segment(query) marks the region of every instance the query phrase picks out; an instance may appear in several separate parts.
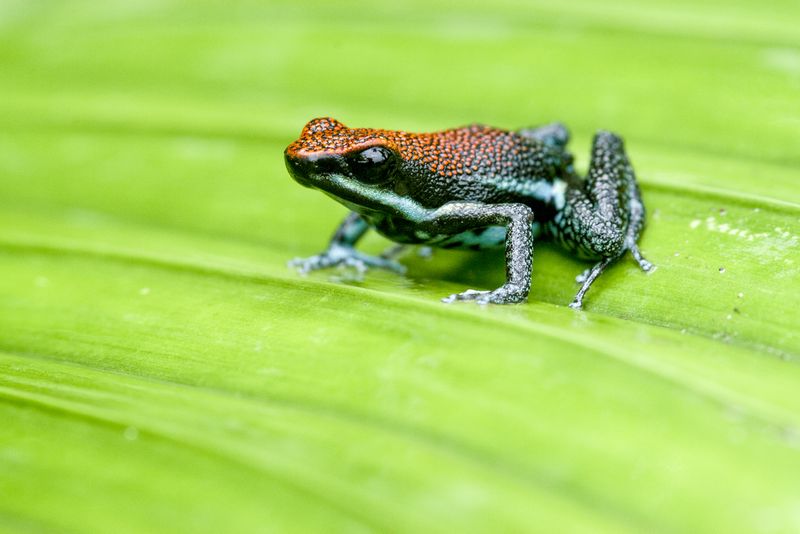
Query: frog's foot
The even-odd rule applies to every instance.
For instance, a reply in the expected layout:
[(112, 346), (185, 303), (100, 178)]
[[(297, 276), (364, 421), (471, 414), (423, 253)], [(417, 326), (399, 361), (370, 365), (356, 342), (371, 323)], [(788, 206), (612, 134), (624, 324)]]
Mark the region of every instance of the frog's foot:
[(417, 250), (417, 256), (421, 258), (428, 259), (432, 258), (435, 250), (430, 246), (420, 246)]
[(405, 253), (408, 248), (408, 245), (402, 244), (394, 244), (386, 249), (380, 254), (380, 258), (389, 259), (395, 259), (399, 257)]
[(481, 291), (469, 289), (461, 293), (451, 295), (442, 299), (443, 302), (448, 304), (457, 301), (463, 301), (472, 300), (481, 305), (491, 304), (510, 304), (523, 302), (527, 300), (528, 293), (525, 287), (518, 287), (510, 284), (506, 284), (492, 291)]
[(618, 258), (614, 257), (609, 257), (602, 260), (592, 267), (577, 277), (576, 280), (580, 280), (582, 286), (568, 307), (579, 310), (581, 309), (584, 296), (593, 283), (612, 262)]
[(634, 258), (642, 270), (646, 272), (650, 272), (654, 270), (655, 266), (650, 262), (644, 258), (639, 250), (637, 245), (635, 243), (629, 247), (629, 249)]
[(306, 274), (312, 271), (337, 266), (351, 267), (357, 270), (359, 274), (363, 274), (370, 268), (380, 268), (403, 274), (407, 270), (404, 266), (390, 258), (379, 256), (370, 256), (359, 252), (351, 247), (335, 245), (330, 247), (320, 254), (306, 258), (296, 258), (288, 262), (288, 266), (295, 269), (302, 274)]
[[(654, 264), (645, 259), (640, 252), (637, 245), (633, 244), (629, 249), (631, 253), (641, 269), (646, 272), (652, 272), (655, 268)], [(576, 276), (575, 281), (578, 284), (584, 284), (592, 272), (592, 268), (588, 268), (580, 274)]]

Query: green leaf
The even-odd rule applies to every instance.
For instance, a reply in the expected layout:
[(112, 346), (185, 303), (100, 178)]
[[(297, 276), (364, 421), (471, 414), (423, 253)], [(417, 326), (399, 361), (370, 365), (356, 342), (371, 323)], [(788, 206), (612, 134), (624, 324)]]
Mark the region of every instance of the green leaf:
[[(489, 4), (313, 2), (26, 2), (15, 0), (0, 5), (0, 462), (0, 531), (292, 531), (795, 532), (800, 529), (800, 243), (799, 141), (800, 13), (795, 3), (706, 2), (497, 2)], [(352, 125), (427, 130), (477, 121), (512, 128), (558, 120), (570, 125), (579, 165), (586, 166), (590, 136), (598, 127), (622, 132), (641, 182), (649, 215), (641, 247), (658, 268), (647, 276), (628, 258), (603, 275), (587, 296), (585, 313), (567, 308), (583, 265), (546, 243), (537, 246), (531, 301), (519, 306), (442, 305), (438, 298), (467, 287), (490, 288), (503, 282), (502, 255), (437, 251), (432, 259), (407, 255), (408, 276), (372, 271), (361, 281), (343, 270), (300, 276), (285, 267), (288, 259), (318, 252), (345, 211), (323, 195), (301, 188), (286, 176), (281, 153), (307, 120), (323, 114)], [(364, 247), (374, 253), (389, 244), (373, 235)]]

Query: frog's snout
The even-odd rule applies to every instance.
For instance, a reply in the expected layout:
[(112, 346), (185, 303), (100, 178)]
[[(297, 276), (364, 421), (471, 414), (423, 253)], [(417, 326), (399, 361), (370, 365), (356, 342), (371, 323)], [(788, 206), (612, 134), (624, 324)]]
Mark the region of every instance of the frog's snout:
[(310, 187), (311, 185), (306, 178), (309, 173), (309, 166), (307, 162), (304, 158), (299, 157), (286, 153), (285, 156), (285, 163), (288, 171), (292, 178), (300, 184), (306, 187)]
[(306, 187), (313, 187), (319, 185), (318, 183), (326, 174), (338, 173), (342, 173), (342, 163), (337, 156), (324, 154), (317, 154), (299, 155), (288, 150), (285, 154), (285, 161), (287, 169), (292, 177), (299, 183)]

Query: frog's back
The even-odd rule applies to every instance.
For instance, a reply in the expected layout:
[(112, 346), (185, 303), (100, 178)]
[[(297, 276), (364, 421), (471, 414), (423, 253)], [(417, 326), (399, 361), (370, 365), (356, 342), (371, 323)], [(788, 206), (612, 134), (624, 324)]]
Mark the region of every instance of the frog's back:
[(413, 197), (425, 199), (427, 204), (434, 207), (453, 200), (491, 203), (512, 202), (524, 202), (544, 215), (548, 215), (552, 186), (564, 176), (566, 167), (572, 158), (560, 148), (550, 146), (510, 131), (476, 124), (434, 133), (416, 134), (394, 132), (397, 136), (394, 140), (406, 164), (407, 185)]

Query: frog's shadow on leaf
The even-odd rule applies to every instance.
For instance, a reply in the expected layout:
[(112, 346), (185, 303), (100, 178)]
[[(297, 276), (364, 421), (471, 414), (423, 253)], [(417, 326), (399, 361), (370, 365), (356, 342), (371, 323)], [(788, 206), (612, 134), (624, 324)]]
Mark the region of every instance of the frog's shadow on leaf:
[[(400, 260), (408, 267), (406, 277), (418, 279), (433, 279), (460, 285), (492, 286), (505, 280), (505, 256), (502, 248), (481, 251), (456, 251), (436, 250), (430, 258), (421, 258), (415, 254), (408, 254)], [(565, 277), (571, 281), (586, 268), (591, 266), (591, 262), (583, 262), (569, 257), (551, 242), (545, 242), (537, 245), (536, 254), (544, 262), (551, 263), (554, 259), (568, 263), (572, 268), (565, 268)]]

